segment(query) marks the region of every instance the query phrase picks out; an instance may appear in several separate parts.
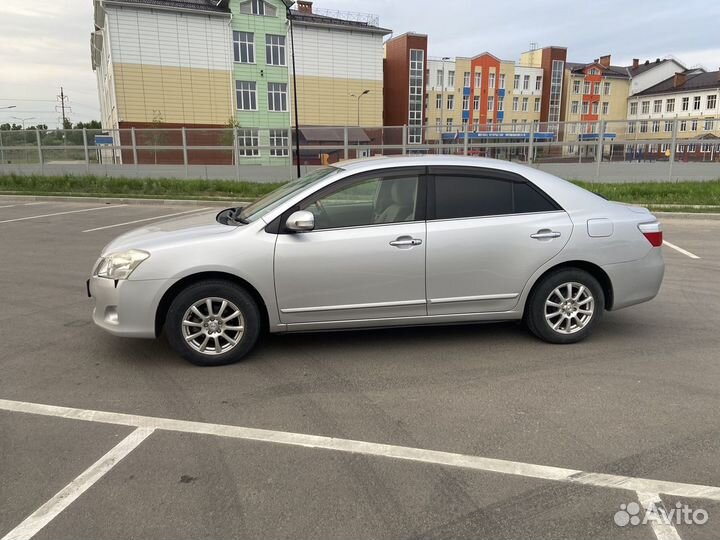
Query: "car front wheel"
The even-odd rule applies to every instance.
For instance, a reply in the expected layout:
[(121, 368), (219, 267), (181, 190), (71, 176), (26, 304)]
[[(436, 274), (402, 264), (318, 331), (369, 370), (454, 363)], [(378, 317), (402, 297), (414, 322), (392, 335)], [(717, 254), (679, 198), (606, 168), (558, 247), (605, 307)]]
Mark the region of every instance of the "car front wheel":
[(534, 288), (528, 301), (525, 319), (530, 331), (541, 339), (550, 343), (563, 344), (575, 343), (582, 340), (588, 336), (603, 314), (605, 302), (603, 290), (597, 280), (588, 272), (578, 269), (561, 269), (548, 275)]
[(206, 281), (191, 285), (179, 293), (170, 305), (166, 319), (165, 332), (172, 348), (191, 363), (202, 366), (215, 366), (233, 363), (243, 358), (255, 345), (260, 333), (260, 313), (256, 302), (244, 289), (233, 283), (222, 281)]

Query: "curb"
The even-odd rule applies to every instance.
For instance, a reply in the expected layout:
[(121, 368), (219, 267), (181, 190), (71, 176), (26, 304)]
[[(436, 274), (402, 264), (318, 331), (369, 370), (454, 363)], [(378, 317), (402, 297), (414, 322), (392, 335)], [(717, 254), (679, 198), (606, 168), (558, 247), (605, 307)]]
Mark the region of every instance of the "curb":
[(70, 196), (10, 195), (0, 195), (0, 201), (9, 202), (36, 202), (43, 201), (66, 202), (87, 202), (105, 204), (120, 203), (124, 204), (149, 205), (195, 206), (220, 206), (248, 204), (251, 201), (238, 199), (236, 200), (205, 200), (183, 199), (152, 199), (125, 197)]
[(710, 220), (720, 220), (720, 213), (707, 213), (699, 212), (695, 213), (691, 212), (676, 212), (654, 211), (650, 210), (652, 214), (660, 218), (669, 219), (681, 219)]

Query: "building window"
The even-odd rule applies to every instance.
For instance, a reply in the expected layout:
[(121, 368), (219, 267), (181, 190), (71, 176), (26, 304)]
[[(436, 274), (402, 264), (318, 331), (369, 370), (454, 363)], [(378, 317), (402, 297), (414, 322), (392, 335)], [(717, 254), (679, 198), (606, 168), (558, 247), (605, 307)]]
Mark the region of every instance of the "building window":
[(670, 146), (670, 144), (666, 143), (662, 143), (660, 149), (662, 153), (663, 151), (663, 153), (669, 150)]
[(475, 118), (474, 120), (473, 118), (473, 131), (477, 132), (479, 129), (479, 118)]
[(540, 98), (535, 98), (534, 101), (534, 112), (540, 112), (541, 102)]
[(530, 75), (524, 75), (523, 78), (523, 90), (527, 90), (529, 89)]
[(652, 124), (652, 132), (655, 133), (656, 133), (660, 132), (660, 122), (658, 121), (653, 121)]
[(693, 106), (693, 110), (700, 110), (701, 106), (701, 98), (700, 96), (696, 96), (694, 97)]
[(600, 84), (599, 82), (595, 82), (593, 86), (594, 90), (593, 89), (593, 94), (598, 95), (600, 95)]
[(289, 144), (288, 135), (288, 129), (269, 129), (270, 143), (270, 155), (276, 157), (286, 157), (289, 155), (288, 148)]
[(494, 96), (488, 96), (487, 103), (488, 106), (487, 107), (488, 112), (492, 112), (494, 109)]
[(685, 145), (678, 144), (676, 150), (679, 153), (684, 153), (685, 151)]
[(268, 83), (268, 110), (276, 112), (287, 112), (287, 83)]
[(627, 133), (635, 133), (635, 122), (629, 122), (627, 128)]
[(583, 94), (586, 95), (590, 94), (591, 85), (590, 82), (587, 81), (583, 83)]
[(518, 110), (519, 112), (519, 98), (517, 97), (513, 97), (513, 111), (517, 112)]
[(466, 87), (470, 87), (471, 77), (471, 73), (469, 72), (464, 72), (463, 81), (463, 86)]
[(266, 35), (266, 61), (268, 65), (286, 66), (286, 55), (285, 36), (273, 35)]
[(604, 82), (603, 85), (603, 91), (604, 95), (610, 95), (611, 93), (611, 83), (609, 82)]
[(491, 89), (495, 89), (496, 85), (496, 75), (494, 72), (490, 72), (488, 76), (489, 78), (489, 88)]
[(236, 91), (237, 109), (242, 110), (257, 110), (257, 100), (256, 81), (236, 81)]
[(653, 113), (661, 113), (662, 111), (662, 100), (654, 100), (653, 105)]
[(253, 15), (259, 15), (263, 16), (266, 14), (265, 7), (265, 2), (262, 0), (251, 0), (251, 11)]
[(522, 112), (527, 112), (528, 110), (528, 108), (529, 98), (525, 97), (522, 100)]
[(480, 109), (480, 96), (474, 96), (473, 99), (473, 110), (475, 111), (479, 111)]
[(506, 75), (503, 73), (501, 73), (499, 77), (499, 88), (501, 89), (505, 89), (506, 87)]
[[(550, 92), (548, 110), (548, 121), (552, 123), (560, 121), (560, 115), (562, 94), (563, 78), (565, 67), (564, 61), (560, 60), (552, 60)], [(558, 127), (554, 126), (550, 129), (556, 131)]]
[(690, 130), (693, 131), (697, 131), (698, 125), (698, 121), (696, 120), (692, 120), (691, 122), (691, 126)]
[(575, 115), (579, 113), (579, 101), (576, 100), (571, 102), (571, 114), (573, 114)]
[(574, 80), (573, 83), (573, 94), (579, 94), (580, 92), (580, 85), (581, 81), (579, 80)]
[(643, 133), (647, 133), (648, 131), (648, 122), (646, 121), (641, 121), (640, 124), (640, 132)]
[(441, 118), (437, 117), (436, 116), (435, 122), (435, 126), (437, 131), (439, 132), (441, 129), (441, 122), (442, 122)]
[(694, 143), (692, 144), (688, 144), (687, 148), (687, 152), (695, 152), (696, 147)]
[(520, 76), (521, 75), (518, 74), (514, 75), (513, 84), (513, 88), (515, 89), (519, 89)]
[(642, 101), (642, 106), (641, 113), (644, 114), (649, 114), (650, 101)]
[(234, 61), (240, 63), (255, 63), (255, 57), (254, 34), (249, 32), (245, 32), (233, 31)]
[(637, 115), (638, 106), (637, 102), (631, 102), (630, 105), (630, 115)]
[(682, 100), (682, 111), (688, 111), (689, 109), (689, 97), (683, 97)]
[(444, 82), (443, 71), (442, 69), (438, 69), (436, 72), (436, 86), (441, 87), (442, 87)]
[(455, 72), (455, 70), (448, 71), (448, 79), (447, 86), (450, 87), (454, 87), (455, 83)]
[(536, 91), (540, 91), (542, 87), (542, 76), (536, 76), (535, 81), (535, 89)]
[(252, 129), (243, 128), (237, 129), (237, 133), (238, 155), (246, 157), (259, 156), (259, 150), (258, 129)]
[(447, 96), (447, 109), (450, 110), (454, 110), (454, 97), (456, 97), (452, 94), (451, 94)]
[(451, 119), (447, 119), (446, 124), (446, 131), (452, 131), (453, 127), (453, 120)]
[(704, 123), (704, 130), (707, 131), (712, 131), (714, 128), (714, 119), (706, 119)]
[(497, 107), (497, 111), (504, 111), (504, 99), (502, 98), (498, 98)]
[(589, 112), (589, 102), (585, 101), (583, 101), (582, 106), (582, 113), (583, 115), (587, 115)]
[(671, 98), (666, 100), (666, 113), (670, 113), (674, 112), (675, 102), (675, 98)]
[(464, 111), (468, 111), (469, 109), (469, 105), (470, 99), (469, 101), (470, 96), (468, 95), (463, 95), (462, 100), (462, 110)]
[(409, 87), (408, 140), (409, 144), (418, 144), (422, 142), (423, 110), (423, 103), (425, 82), (424, 78), (425, 70), (425, 51), (418, 49), (410, 49)]
[(606, 101), (602, 103), (602, 114), (604, 115), (608, 115), (609, 113), (609, 102)]
[(475, 88), (480, 88), (482, 83), (482, 73), (481, 71), (477, 71), (474, 75), (475, 75)]
[(687, 131), (687, 121), (683, 120), (680, 122), (679, 129), (682, 133), (683, 132)]
[(706, 108), (709, 109), (714, 109), (716, 108), (716, 104), (717, 96), (715, 95), (708, 95), (707, 97)]
[(592, 102), (592, 113), (593, 115), (597, 115), (598, 114), (599, 104), (598, 102), (594, 102), (593, 104)]
[(673, 123), (674, 122), (670, 121), (666, 120), (664, 123), (664, 131), (666, 132), (670, 132), (672, 131)]
[(442, 95), (441, 93), (437, 93), (436, 95), (435, 108), (438, 109), (442, 109)]

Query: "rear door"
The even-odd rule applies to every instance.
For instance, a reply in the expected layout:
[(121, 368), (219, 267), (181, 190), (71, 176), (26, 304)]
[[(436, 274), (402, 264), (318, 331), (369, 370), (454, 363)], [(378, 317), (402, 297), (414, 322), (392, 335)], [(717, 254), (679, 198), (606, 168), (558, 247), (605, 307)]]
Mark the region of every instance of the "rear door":
[(436, 167), (430, 169), (427, 233), (427, 290), (429, 315), (499, 312), (513, 310), (527, 281), (536, 270), (560, 251), (567, 242), (572, 231), (572, 223), (568, 215), (552, 200), (524, 178), (504, 171), (471, 167)]

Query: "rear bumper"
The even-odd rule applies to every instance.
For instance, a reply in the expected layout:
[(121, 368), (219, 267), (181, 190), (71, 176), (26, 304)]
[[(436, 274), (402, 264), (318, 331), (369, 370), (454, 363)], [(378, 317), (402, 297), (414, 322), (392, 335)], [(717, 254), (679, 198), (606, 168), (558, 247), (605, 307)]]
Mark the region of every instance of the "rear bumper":
[(664, 274), (664, 261), (661, 248), (652, 248), (646, 256), (638, 260), (608, 265), (602, 267), (608, 275), (611, 281), (613, 289), (613, 303), (610, 309), (616, 310), (651, 300), (657, 295), (660, 289)]
[(120, 280), (116, 281), (104, 278), (92, 277), (87, 283), (88, 292), (94, 301), (93, 320), (99, 327), (114, 335), (126, 337), (155, 338), (155, 314), (161, 298), (173, 281), (163, 280)]

